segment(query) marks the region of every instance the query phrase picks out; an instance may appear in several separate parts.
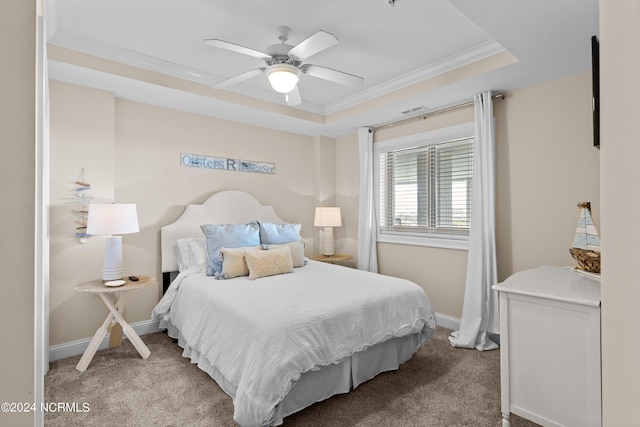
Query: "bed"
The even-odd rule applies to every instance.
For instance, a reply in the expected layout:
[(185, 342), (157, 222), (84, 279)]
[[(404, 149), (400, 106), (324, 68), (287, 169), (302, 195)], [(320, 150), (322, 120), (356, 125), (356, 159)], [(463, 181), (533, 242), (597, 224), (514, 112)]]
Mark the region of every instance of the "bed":
[[(299, 254), (299, 237), (286, 235), (296, 224), (289, 224), (277, 215), (272, 207), (262, 205), (248, 193), (237, 191), (223, 191), (213, 195), (201, 205), (188, 205), (179, 220), (161, 228), (161, 246), (164, 295), (151, 314), (183, 350), (183, 355), (209, 374), (234, 401), (234, 421), (243, 426), (281, 425), (285, 417), (336, 394), (346, 393), (382, 372), (398, 369), (430, 338), (436, 325), (434, 311), (422, 288), (410, 281), (311, 260)], [(210, 227), (225, 231), (232, 227), (253, 227), (256, 222), (259, 227), (260, 245), (237, 249), (238, 244), (218, 247), (214, 255)], [(229, 276), (231, 260), (237, 260), (236, 252), (241, 252), (249, 275)], [(261, 268), (272, 269), (283, 263), (287, 264), (282, 274), (261, 274)], [(211, 271), (213, 260), (224, 263), (221, 271)], [(284, 233), (268, 235), (269, 225)], [(295, 241), (274, 243), (278, 238), (291, 240)]]

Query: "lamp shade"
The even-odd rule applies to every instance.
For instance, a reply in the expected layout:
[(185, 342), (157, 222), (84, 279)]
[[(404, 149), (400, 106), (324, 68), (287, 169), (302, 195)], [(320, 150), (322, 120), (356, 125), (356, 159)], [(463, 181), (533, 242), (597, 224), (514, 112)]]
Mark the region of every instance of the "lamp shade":
[(296, 86), (299, 80), (299, 71), (297, 67), (289, 64), (275, 64), (266, 69), (266, 75), (273, 89), (278, 92), (285, 94), (291, 92)]
[(103, 280), (108, 281), (119, 279), (123, 277), (122, 237), (118, 235), (124, 234), (137, 233), (139, 229), (136, 204), (90, 204), (88, 213), (87, 224), (87, 234), (94, 235), (111, 235), (105, 239), (105, 250), (103, 276)]
[(341, 220), (341, 212), (339, 207), (316, 207), (314, 221), (314, 226), (323, 227), (339, 227), (342, 225)]
[(134, 233), (138, 232), (139, 228), (136, 205), (134, 204), (90, 204), (89, 207), (87, 222), (87, 234), (96, 235), (116, 235)]

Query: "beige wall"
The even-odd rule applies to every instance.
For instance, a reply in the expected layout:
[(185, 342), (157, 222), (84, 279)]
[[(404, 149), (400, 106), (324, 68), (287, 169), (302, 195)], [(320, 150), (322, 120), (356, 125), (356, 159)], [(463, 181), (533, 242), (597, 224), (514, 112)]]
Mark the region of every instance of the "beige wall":
[[(353, 266), (357, 261), (357, 234), (359, 169), (357, 135), (334, 139), (323, 137), (312, 138), (233, 123), (192, 114), (116, 99), (108, 93), (53, 81), (52, 90), (52, 240), (51, 345), (91, 336), (100, 321), (103, 309), (99, 300), (72, 292), (75, 284), (98, 277), (102, 265), (103, 239), (95, 236), (82, 246), (73, 237), (73, 219), (69, 198), (80, 170), (84, 167), (86, 179), (93, 185), (90, 193), (100, 201), (134, 202), (138, 205), (141, 233), (124, 236), (126, 271), (138, 274), (152, 273), (159, 277), (159, 228), (177, 217), (185, 204), (203, 201), (209, 194), (226, 189), (242, 189), (255, 195), (262, 202), (274, 206), (286, 220), (303, 222), (303, 234), (311, 239), (311, 247), (319, 248), (320, 236), (312, 224), (315, 205), (336, 205), (342, 208), (344, 225), (335, 230), (337, 251), (354, 254)], [(592, 201), (594, 220), (599, 225), (599, 151), (591, 146), (590, 73), (585, 73), (509, 93), (505, 99), (494, 101), (497, 129), (497, 242), (499, 277), (501, 281), (513, 272), (545, 264), (558, 265), (574, 264), (568, 252), (577, 223), (579, 201)], [(413, 280), (425, 289), (439, 314), (461, 318), (467, 258), (466, 251), (388, 244), (378, 244), (380, 272)], [(276, 163), (277, 175), (267, 175), (186, 168), (179, 165), (180, 152), (262, 161)], [(472, 106), (407, 124), (376, 131), (375, 142), (473, 121)], [(132, 295), (127, 314), (131, 322), (147, 320), (160, 292), (156, 289)], [(77, 315), (92, 318), (91, 322), (75, 322)]]
[[(35, 402), (34, 368), (35, 364), (34, 326), (35, 318), (34, 304), (35, 268), (35, 190), (36, 96), (35, 92), (36, 70), (36, 0), (3, 0), (0, 4), (0, 60), (0, 156), (2, 163), (0, 170), (0, 193), (2, 197), (0, 211), (2, 243), (0, 247), (3, 276), (0, 303), (0, 335), (4, 338), (0, 358), (0, 402)], [(34, 424), (34, 413), (0, 413), (0, 425), (25, 426)]]
[(600, 220), (599, 163), (600, 151), (593, 147), (591, 104), (591, 73), (587, 72), (512, 92), (503, 100), (495, 101), (497, 136), (497, 219), (497, 250), (499, 279), (503, 280), (514, 272), (541, 265), (575, 265), (567, 249), (572, 245), (579, 212), (577, 202), (590, 201), (595, 225), (599, 229)]
[(76, 202), (76, 189), (80, 187), (75, 182), (82, 179), (81, 175), (84, 168), (84, 181), (91, 183), (91, 190), (84, 193), (96, 203), (109, 203), (113, 201), (114, 187), (114, 97), (109, 93), (51, 81), (50, 86), (51, 125), (50, 134), (51, 162), (50, 175), (50, 274), (50, 346), (91, 336), (100, 324), (87, 320), (87, 313), (94, 313), (93, 317), (106, 317), (106, 308), (98, 298), (74, 292), (73, 288), (78, 284), (101, 277), (99, 273), (103, 262), (104, 238), (90, 238), (87, 243), (81, 245), (75, 237), (76, 227), (81, 226), (82, 218), (72, 212), (83, 209), (81, 204)]
[(335, 156), (334, 160), (336, 179), (336, 205), (341, 208), (343, 226), (334, 229), (336, 241), (336, 252), (351, 254), (354, 260), (346, 264), (353, 267), (357, 267), (358, 249), (358, 220), (359, 198), (359, 165), (358, 142), (357, 134), (336, 139), (335, 147)]
[[(74, 236), (77, 218), (72, 212), (74, 206), (71, 199), (80, 171), (84, 168), (85, 178), (92, 186), (88, 193), (97, 202), (137, 203), (141, 232), (123, 236), (125, 274), (152, 274), (160, 279), (159, 228), (179, 217), (185, 204), (201, 202), (217, 191), (235, 189), (251, 192), (262, 204), (272, 205), (284, 220), (302, 223), (302, 234), (310, 240), (309, 254), (318, 243), (317, 230), (312, 226), (315, 205), (335, 203), (335, 141), (330, 138), (314, 138), (239, 124), (114, 98), (110, 93), (58, 82), (51, 82), (51, 157), (51, 259), (50, 344), (54, 345), (91, 337), (108, 312), (100, 300), (91, 295), (74, 293), (73, 288), (77, 284), (100, 277), (104, 250), (104, 237), (93, 236), (82, 245)], [(277, 174), (271, 175), (180, 167), (180, 152), (275, 163)], [(159, 287), (132, 294), (127, 302), (126, 315), (130, 322), (147, 321), (162, 292)]]
[(638, 195), (640, 184), (640, 110), (637, 101), (640, 96), (640, 3), (633, 1), (600, 1), (601, 138), (602, 266), (602, 328), (603, 426), (637, 426), (640, 400), (640, 368), (639, 363), (640, 345), (636, 320), (640, 298), (640, 282), (637, 270), (639, 252), (637, 243), (640, 239), (640, 225), (637, 214), (640, 210), (640, 199)]
[[(601, 167), (603, 264), (603, 417), (605, 426), (626, 426), (635, 423), (640, 383), (637, 355), (639, 351), (632, 314), (640, 297), (633, 255), (637, 252), (634, 243), (640, 236), (634, 214), (639, 199), (629, 195), (628, 190), (637, 188), (640, 180), (636, 162), (639, 157), (638, 107), (634, 103), (638, 90), (639, 61), (637, 52), (639, 6), (634, 2), (604, 2), (600, 4), (602, 64), (602, 135), (603, 143)], [(12, 203), (2, 203), (4, 279), (3, 297), (0, 301), (1, 333), (12, 340), (12, 350), (1, 352), (2, 380), (0, 384), (1, 401), (31, 401), (33, 396), (33, 237), (33, 203), (34, 77), (34, 46), (35, 1), (5, 0), (0, 3), (0, 34), (4, 40), (12, 40), (0, 46), (3, 64), (0, 68), (1, 103), (0, 120), (0, 158), (14, 160), (3, 164), (1, 186), (3, 199)], [(496, 115), (505, 117), (509, 127), (504, 130), (499, 123), (498, 158), (498, 201), (500, 274), (503, 278), (511, 271), (536, 262), (522, 255), (534, 246), (514, 239), (513, 213), (505, 212), (507, 206), (515, 205), (513, 194), (534, 187), (531, 183), (521, 190), (505, 176), (515, 175), (522, 165), (504, 165), (504, 159), (516, 154), (512, 116), (517, 111), (500, 112), (499, 101), (496, 105)], [(354, 177), (354, 137), (341, 138), (336, 147), (336, 177)], [(357, 202), (353, 203), (354, 183), (337, 184), (342, 193), (336, 195), (336, 202), (347, 201), (350, 210), (357, 209)], [(19, 415), (11, 414), (8, 422), (5, 414), (0, 414), (0, 424), (33, 425), (33, 413)], [(527, 204), (528, 192), (517, 194), (518, 210), (544, 211), (534, 217), (549, 216), (548, 210)], [(552, 106), (572, 101), (555, 96), (544, 103), (544, 110), (555, 110)], [(78, 161), (69, 171), (70, 178), (75, 180), (77, 170), (84, 162)], [(532, 142), (549, 145), (550, 132)], [(352, 241), (358, 233), (351, 228), (343, 232)], [(533, 128), (534, 133), (544, 131), (546, 124), (541, 122)], [(569, 164), (576, 165), (582, 159), (571, 156)], [(562, 93), (565, 89), (556, 82), (550, 82)], [(554, 189), (535, 189), (533, 195)], [(514, 255), (504, 254), (510, 244)], [(68, 263), (73, 267), (81, 267), (80, 261)], [(564, 236), (556, 244), (566, 246)], [(576, 191), (569, 199), (583, 196)], [(567, 212), (566, 226), (572, 226)], [(509, 143), (500, 142), (505, 134)], [(582, 122), (579, 133), (586, 132)], [(571, 262), (563, 257), (558, 263)], [(174, 206), (170, 211), (176, 214), (178, 207)], [(527, 133), (521, 132), (521, 138), (528, 138)], [(570, 84), (570, 78), (559, 81)], [(598, 223), (597, 205), (594, 214)], [(549, 114), (538, 110), (537, 115)], [(521, 163), (527, 160), (518, 155)], [(546, 249), (537, 255), (543, 257)]]
[[(588, 72), (509, 93), (504, 100), (494, 99), (497, 141), (497, 211), (497, 251), (499, 279), (503, 280), (515, 271), (542, 265), (574, 265), (567, 248), (572, 244), (579, 211), (576, 206), (579, 201), (591, 201), (594, 220), (599, 225), (599, 151), (592, 147), (591, 118), (591, 73)], [(381, 243), (378, 247), (380, 273), (412, 279), (425, 289), (437, 312), (456, 318), (461, 318), (466, 273), (467, 251)], [(337, 140), (336, 149), (337, 179), (337, 198), (347, 215), (346, 221), (357, 221), (358, 199), (357, 137), (352, 135)], [(475, 120), (473, 107), (466, 107), (455, 111), (432, 116), (427, 119), (378, 130), (373, 141), (378, 142)], [(345, 247), (353, 253), (357, 250), (357, 225), (348, 229), (356, 234), (342, 234)]]

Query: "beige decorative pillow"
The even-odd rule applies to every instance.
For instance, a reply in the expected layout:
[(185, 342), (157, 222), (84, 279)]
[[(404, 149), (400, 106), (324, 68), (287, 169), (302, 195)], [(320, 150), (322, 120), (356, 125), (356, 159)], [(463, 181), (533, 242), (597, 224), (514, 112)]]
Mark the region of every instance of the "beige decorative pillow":
[(305, 241), (299, 239), (299, 241), (281, 244), (276, 244), (262, 245), (263, 249), (269, 250), (286, 246), (290, 248), (293, 265), (294, 268), (301, 267), (305, 265), (305, 256), (304, 252), (305, 246)]
[(222, 256), (222, 267), (221, 274), (217, 277), (225, 279), (231, 279), (236, 277), (249, 275), (249, 271), (245, 259), (245, 255), (247, 251), (260, 251), (262, 246), (253, 246), (251, 247), (229, 248), (221, 248), (220, 252)]
[(259, 251), (246, 251), (245, 258), (249, 273), (249, 279), (255, 279), (268, 276), (293, 272), (293, 265), (290, 248), (287, 245), (282, 247)]

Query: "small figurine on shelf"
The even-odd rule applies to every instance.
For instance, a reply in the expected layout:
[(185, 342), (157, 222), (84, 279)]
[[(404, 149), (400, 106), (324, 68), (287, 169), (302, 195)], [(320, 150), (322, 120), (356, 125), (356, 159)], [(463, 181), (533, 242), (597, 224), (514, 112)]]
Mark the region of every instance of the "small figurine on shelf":
[(590, 202), (583, 202), (577, 205), (580, 210), (580, 215), (573, 245), (569, 250), (573, 258), (577, 261), (578, 265), (574, 269), (599, 275), (600, 271), (600, 238), (592, 219), (590, 209)]

